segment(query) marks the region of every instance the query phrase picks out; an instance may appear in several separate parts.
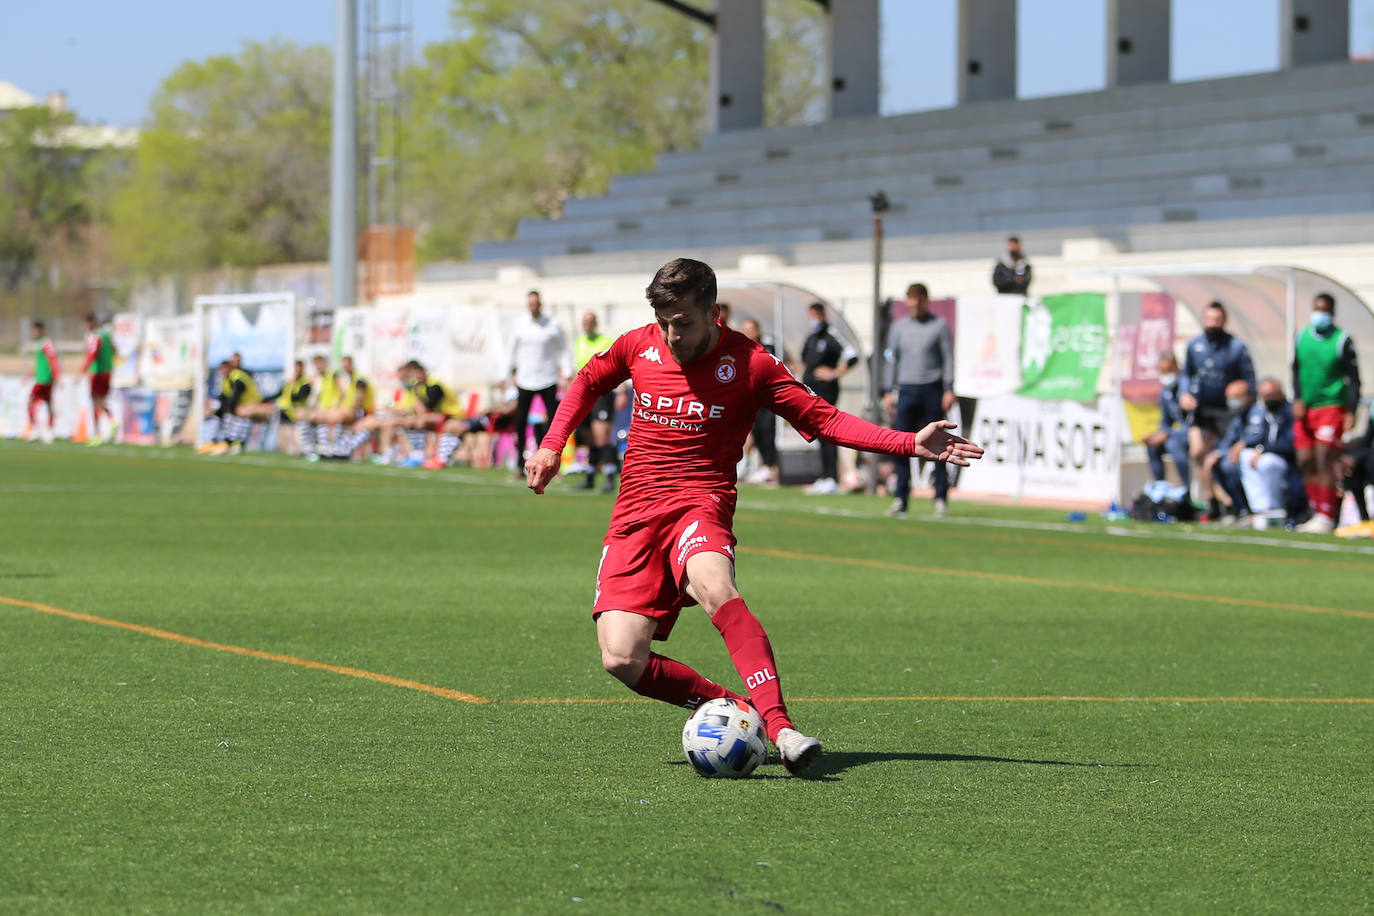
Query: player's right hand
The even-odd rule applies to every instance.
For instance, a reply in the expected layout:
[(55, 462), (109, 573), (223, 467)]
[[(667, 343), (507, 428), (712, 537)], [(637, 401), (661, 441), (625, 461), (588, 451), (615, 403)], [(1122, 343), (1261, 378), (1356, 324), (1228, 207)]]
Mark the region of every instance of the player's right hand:
[(560, 465), (559, 455), (550, 449), (540, 448), (527, 459), (525, 466), (527, 478), (527, 486), (537, 494), (542, 494), (548, 484), (558, 472)]

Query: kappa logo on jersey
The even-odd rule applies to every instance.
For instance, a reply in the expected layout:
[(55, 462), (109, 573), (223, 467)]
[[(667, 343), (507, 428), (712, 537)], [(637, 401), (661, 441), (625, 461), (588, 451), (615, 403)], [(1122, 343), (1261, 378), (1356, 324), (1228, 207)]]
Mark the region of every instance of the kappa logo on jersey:
[(732, 381), (736, 375), (735, 361), (734, 356), (724, 355), (715, 370), (716, 378), (723, 383)]
[(662, 365), (662, 361), (659, 351), (656, 347), (650, 346), (638, 354), (639, 358), (643, 358), (655, 363)]

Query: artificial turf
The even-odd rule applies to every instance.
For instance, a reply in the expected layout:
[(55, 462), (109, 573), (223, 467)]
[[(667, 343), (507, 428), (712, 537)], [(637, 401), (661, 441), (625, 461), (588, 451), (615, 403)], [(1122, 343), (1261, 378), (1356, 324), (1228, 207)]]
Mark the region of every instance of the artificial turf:
[[(954, 519), (884, 519), (877, 499), (745, 489), (737, 519), (740, 590), (770, 631), (797, 724), (827, 742), (811, 779), (790, 778), (771, 762), (746, 781), (701, 780), (681, 759), (683, 711), (636, 699), (601, 670), (588, 610), (610, 498), (558, 488), (538, 499), (497, 472), (420, 473), (259, 457), (203, 459), (184, 452), (0, 443), (0, 911), (587, 912), (1367, 912), (1374, 908), (1374, 554), (1301, 536), (1241, 537), (1169, 526), (1063, 522), (1063, 513), (953, 503)], [(687, 612), (664, 650), (730, 686), (739, 686), (717, 634), (699, 612)], [(409, 681), (409, 687), (304, 665), (304, 660)], [(271, 659), (172, 639), (172, 634), (272, 655)], [(428, 685), (493, 702), (469, 702), (415, 689)]]

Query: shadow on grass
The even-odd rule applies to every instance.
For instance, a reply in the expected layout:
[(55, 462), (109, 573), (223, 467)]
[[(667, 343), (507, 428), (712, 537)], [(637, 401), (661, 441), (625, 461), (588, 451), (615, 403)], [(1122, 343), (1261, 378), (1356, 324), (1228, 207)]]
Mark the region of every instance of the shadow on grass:
[[(836, 777), (852, 768), (868, 764), (898, 761), (949, 763), (995, 763), (1049, 766), (1095, 768), (1118, 768), (1145, 767), (1149, 764), (1123, 763), (1111, 763), (1013, 758), (995, 756), (940, 753), (894, 752), (863, 752), (827, 751), (800, 777), (817, 781), (836, 781)], [(768, 762), (755, 771), (750, 778), (793, 778), (782, 767), (776, 756), (770, 756)], [(686, 760), (672, 760), (669, 765), (687, 766)]]
[(895, 761), (935, 762), (946, 763), (1000, 763), (1045, 766), (1101, 768), (1138, 767), (1147, 765), (1131, 763), (1107, 763), (1076, 761), (1013, 758), (995, 756), (942, 753), (900, 752), (827, 751), (804, 775), (814, 778), (824, 778), (842, 773), (852, 768), (868, 764)]

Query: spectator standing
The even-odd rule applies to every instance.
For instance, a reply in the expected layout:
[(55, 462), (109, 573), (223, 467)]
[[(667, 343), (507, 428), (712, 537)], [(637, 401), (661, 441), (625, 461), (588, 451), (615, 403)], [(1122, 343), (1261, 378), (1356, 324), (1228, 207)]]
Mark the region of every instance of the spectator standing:
[[(749, 482), (759, 484), (777, 483), (778, 477), (778, 454), (776, 444), (776, 415), (767, 409), (761, 408), (756, 412), (750, 438), (753, 445), (757, 450), (761, 464), (749, 477)], [(764, 338), (759, 323), (753, 319), (746, 319), (741, 323), (740, 330), (745, 336), (761, 346), (772, 355), (778, 356), (776, 345), (771, 338)]]
[[(578, 444), (587, 446), (587, 459), (583, 489), (593, 489), (598, 468), (605, 476), (604, 492), (612, 492), (615, 488), (615, 478), (619, 471), (617, 451), (611, 442), (611, 425), (615, 412), (617, 395), (614, 391), (598, 398), (583, 424), (576, 432)], [(574, 345), (576, 369), (580, 369), (596, 355), (606, 351), (614, 342), (614, 338), (600, 332), (597, 316), (589, 311), (582, 316), (581, 324), (583, 333), (577, 337)]]
[[(34, 382), (28, 399), (27, 408), (30, 427), (29, 440), (40, 439), (45, 443), (52, 443), (55, 424), (52, 395), (60, 374), (58, 355), (54, 343), (46, 334), (46, 327), (44, 321), (34, 320), (30, 326), (30, 335), (33, 342), (35, 359)], [(41, 403), (47, 406), (47, 427), (40, 427), (38, 408)]]
[(1167, 453), (1171, 459), (1185, 489), (1189, 487), (1191, 482), (1187, 424), (1178, 400), (1179, 367), (1175, 357), (1171, 352), (1160, 355), (1157, 365), (1161, 387), (1159, 402), (1161, 417), (1160, 428), (1142, 438), (1154, 480), (1165, 480), (1163, 456)]
[(1309, 324), (1297, 337), (1292, 365), (1294, 434), (1294, 443), (1308, 499), (1314, 514), (1299, 530), (1326, 534), (1334, 530), (1339, 504), (1337, 482), (1344, 435), (1352, 430), (1358, 405), (1360, 383), (1356, 350), (1349, 334), (1334, 325), (1335, 300), (1330, 294), (1322, 293), (1315, 297)]
[(992, 282), (998, 293), (1007, 294), (1028, 295), (1032, 274), (1032, 269), (1022, 250), (1019, 237), (1011, 236), (1007, 240), (1005, 254), (995, 264), (992, 276)]
[[(539, 291), (531, 290), (527, 296), (528, 315), (518, 320), (513, 331), (510, 353), (512, 377), (517, 389), (516, 426), (517, 468), (524, 466), (526, 433), (531, 405), (535, 396), (539, 396), (545, 406), (545, 416), (552, 419), (559, 405), (557, 394), (559, 384), (565, 383), (572, 373), (571, 356), (566, 336), (557, 321), (543, 313)], [(545, 426), (536, 430), (536, 441), (543, 438)]]
[(1189, 416), (1189, 454), (1195, 465), (1202, 498), (1209, 500), (1210, 515), (1216, 517), (1220, 510), (1209, 470), (1214, 463), (1207, 460), (1218, 442), (1226, 433), (1234, 417), (1232, 408), (1227, 405), (1227, 386), (1236, 381), (1246, 381), (1247, 397), (1253, 398), (1256, 380), (1250, 355), (1244, 343), (1226, 331), (1227, 312), (1222, 303), (1214, 301), (1207, 306), (1203, 315), (1203, 333), (1189, 342), (1179, 383), (1179, 405)]
[(1243, 433), (1243, 446), (1239, 458), (1240, 477), (1255, 529), (1263, 529), (1286, 518), (1290, 484), (1295, 483), (1296, 461), (1292, 410), (1278, 382), (1267, 377), (1259, 385), (1259, 400), (1248, 412)]
[[(836, 405), (840, 389), (839, 380), (859, 362), (858, 354), (853, 348), (842, 344), (833, 335), (826, 320), (826, 311), (823, 302), (814, 302), (809, 307), (809, 334), (803, 345), (803, 383), (828, 404)], [(837, 445), (822, 438), (820, 442), (821, 468), (820, 476), (807, 492), (826, 494), (838, 492)]]
[[(954, 365), (952, 335), (947, 321), (931, 312), (928, 289), (924, 284), (916, 283), (908, 287), (906, 297), (908, 316), (895, 322), (890, 330), (884, 381), (884, 404), (896, 430), (915, 431), (934, 421), (943, 419), (956, 400), (952, 387)], [(896, 457), (896, 496), (886, 514), (904, 518), (908, 509), (911, 471), (909, 459)], [(947, 514), (948, 475), (945, 464), (937, 461), (933, 473), (934, 494), (933, 511), (938, 518)]]

